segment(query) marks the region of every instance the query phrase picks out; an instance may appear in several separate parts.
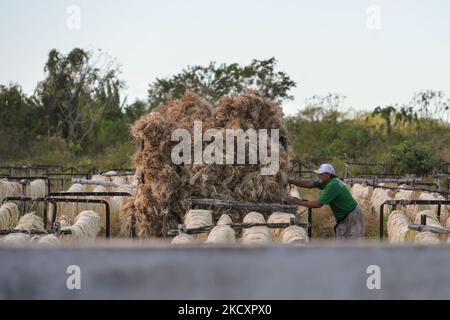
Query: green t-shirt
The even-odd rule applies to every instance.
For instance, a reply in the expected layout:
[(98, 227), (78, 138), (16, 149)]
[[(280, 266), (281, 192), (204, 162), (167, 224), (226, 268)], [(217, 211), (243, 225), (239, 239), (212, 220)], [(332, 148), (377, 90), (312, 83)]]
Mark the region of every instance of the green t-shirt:
[(323, 190), (320, 195), (317, 201), (321, 204), (327, 204), (330, 206), (337, 221), (338, 222), (342, 221), (348, 214), (356, 208), (357, 203), (353, 197), (343, 181), (336, 177), (334, 177), (324, 185), (319, 180), (315, 180), (313, 184), (316, 188)]

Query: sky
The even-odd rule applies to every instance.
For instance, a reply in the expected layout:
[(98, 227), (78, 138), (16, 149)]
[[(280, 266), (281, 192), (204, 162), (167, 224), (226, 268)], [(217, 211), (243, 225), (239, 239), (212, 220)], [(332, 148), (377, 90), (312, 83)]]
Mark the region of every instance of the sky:
[(210, 62), (248, 64), (253, 59), (277, 58), (278, 69), (287, 73), (298, 85), (291, 92), (295, 99), (282, 105), (285, 114), (295, 114), (303, 105), (306, 98), (331, 92), (347, 96), (345, 106), (357, 110), (369, 110), (377, 106), (398, 103), (407, 103), (415, 92), (426, 89), (442, 90), (450, 97), (450, 2), (445, 0), (413, 1), (398, 0), (394, 1), (340, 1), (238, 0), (216, 1), (197, 0), (171, 1), (111, 0), (70, 1), (60, 0), (0, 0), (0, 84), (19, 83), (27, 94), (32, 94), (38, 81), (44, 78), (43, 68), (49, 51), (54, 47), (65, 54), (75, 47), (94, 50), (102, 49), (121, 63), (121, 78), (128, 84), (124, 93), (130, 103), (137, 98), (146, 98), (147, 85), (157, 78), (167, 77), (179, 72), (188, 65), (206, 65)]

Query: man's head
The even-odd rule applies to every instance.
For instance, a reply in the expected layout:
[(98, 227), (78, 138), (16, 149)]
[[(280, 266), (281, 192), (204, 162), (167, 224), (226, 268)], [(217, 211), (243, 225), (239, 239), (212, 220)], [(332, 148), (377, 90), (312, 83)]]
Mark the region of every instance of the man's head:
[(322, 164), (319, 168), (319, 169), (314, 171), (318, 176), (320, 180), (321, 183), (326, 183), (334, 177), (336, 176), (336, 174), (335, 170), (332, 165), (328, 164)]

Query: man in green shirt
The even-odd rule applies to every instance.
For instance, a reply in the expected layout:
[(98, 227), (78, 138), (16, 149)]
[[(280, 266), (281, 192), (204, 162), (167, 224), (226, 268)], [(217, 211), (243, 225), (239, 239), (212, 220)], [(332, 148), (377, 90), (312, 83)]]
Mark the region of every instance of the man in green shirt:
[(319, 180), (297, 180), (289, 179), (289, 183), (293, 184), (300, 187), (309, 188), (318, 188), (323, 190), (317, 200), (313, 201), (303, 200), (296, 198), (291, 198), (291, 202), (298, 205), (310, 208), (320, 208), (325, 204), (329, 205), (336, 219), (336, 224), (334, 228), (335, 234), (337, 239), (358, 239), (362, 237), (362, 232), (363, 226), (362, 219), (362, 211), (348, 189), (344, 182), (337, 177), (334, 168), (329, 164), (322, 164), (319, 169), (314, 171), (318, 176)]

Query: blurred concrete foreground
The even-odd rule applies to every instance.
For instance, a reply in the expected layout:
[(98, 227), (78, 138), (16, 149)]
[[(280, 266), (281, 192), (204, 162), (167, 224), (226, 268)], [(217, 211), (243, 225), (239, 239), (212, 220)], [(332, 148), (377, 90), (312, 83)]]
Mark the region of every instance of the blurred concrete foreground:
[(348, 244), (344, 245), (330, 244), (311, 244), (307, 246), (291, 246), (247, 247), (240, 246), (214, 247), (203, 246), (189, 247), (175, 247), (164, 244), (110, 242), (101, 244), (54, 248), (0, 247), (0, 299), (181, 299), (450, 299), (450, 246), (421, 247), (417, 246), (384, 246), (377, 244)]

